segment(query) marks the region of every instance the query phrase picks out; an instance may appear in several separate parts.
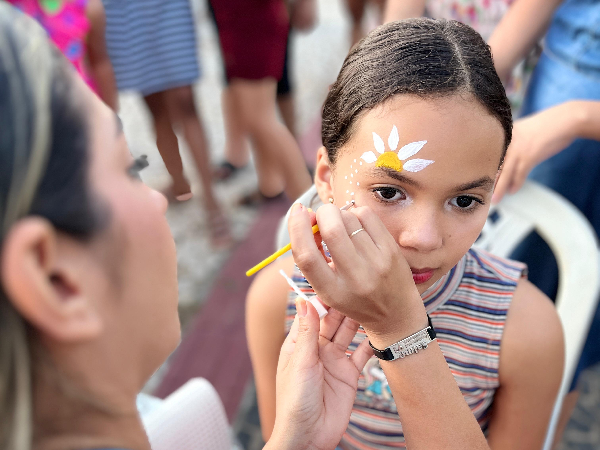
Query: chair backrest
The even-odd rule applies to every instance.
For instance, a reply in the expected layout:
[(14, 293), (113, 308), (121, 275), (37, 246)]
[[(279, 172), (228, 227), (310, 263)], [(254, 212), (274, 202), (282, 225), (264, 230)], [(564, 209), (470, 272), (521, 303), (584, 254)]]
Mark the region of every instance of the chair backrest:
[(152, 448), (154, 450), (231, 450), (235, 447), (232, 443), (229, 426), (225, 411), (220, 399), (215, 389), (206, 379), (196, 378), (190, 380), (164, 400), (142, 394), (138, 398), (138, 408)]
[(564, 397), (568, 392), (589, 328), (597, 306), (600, 282), (600, 260), (596, 234), (584, 215), (564, 198), (545, 187), (533, 182), (528, 181), (519, 192), (514, 195), (506, 197), (490, 214), (480, 237), (475, 245), (501, 256), (507, 257), (522, 239), (534, 230), (546, 241), (556, 258), (559, 270), (559, 284), (556, 302), (557, 310), (565, 333), (565, 366), (562, 383), (552, 416), (544, 446), (545, 450), (551, 449)]
[[(565, 334), (565, 368), (561, 385), (543, 448), (547, 450), (551, 448), (564, 397), (567, 393), (597, 305), (600, 285), (600, 259), (595, 232), (583, 214), (564, 198), (547, 188), (531, 181), (527, 181), (521, 190), (514, 195), (505, 197), (502, 202), (491, 210), (487, 221), (475, 246), (489, 251), (501, 257), (508, 257), (515, 248), (534, 229), (547, 243), (554, 253), (559, 269), (559, 284), (556, 305)], [(316, 194), (316, 188), (313, 186), (297, 200), (304, 205), (316, 209), (321, 203)], [(281, 248), (289, 242), (287, 227), (288, 213), (281, 222), (277, 235), (277, 247)]]

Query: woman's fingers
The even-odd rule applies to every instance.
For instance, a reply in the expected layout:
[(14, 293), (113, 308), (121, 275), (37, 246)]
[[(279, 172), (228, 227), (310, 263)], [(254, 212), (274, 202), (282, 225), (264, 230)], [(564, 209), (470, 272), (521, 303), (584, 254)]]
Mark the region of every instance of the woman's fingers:
[(368, 207), (356, 207), (349, 212), (356, 216), (372, 240), (379, 249), (385, 249), (392, 245), (398, 245), (378, 216)]
[(321, 324), (320, 335), (329, 341), (331, 341), (333, 338), (345, 317), (342, 313), (333, 308), (329, 308), (327, 316), (321, 320)]
[(345, 349), (349, 346), (355, 336), (359, 326), (358, 322), (353, 320), (348, 317), (345, 317), (339, 326), (332, 340), (336, 344), (340, 346)]
[(350, 357), (350, 359), (354, 364), (358, 371), (361, 372), (368, 361), (373, 355), (373, 352), (369, 344), (369, 340), (366, 336), (365, 338), (359, 345), (354, 352)]
[(313, 236), (310, 216), (306, 208), (298, 203), (293, 205), (291, 213), (289, 217), (288, 226), (294, 260), (304, 275), (313, 286), (325, 286), (329, 284), (335, 283), (335, 277), (331, 269), (323, 257), (320, 250), (317, 245)]
[(317, 212), (317, 218), (321, 235), (326, 244), (337, 269), (347, 273), (356, 267), (360, 259), (352, 242), (349, 237), (341, 212), (336, 206), (330, 204), (321, 206)]

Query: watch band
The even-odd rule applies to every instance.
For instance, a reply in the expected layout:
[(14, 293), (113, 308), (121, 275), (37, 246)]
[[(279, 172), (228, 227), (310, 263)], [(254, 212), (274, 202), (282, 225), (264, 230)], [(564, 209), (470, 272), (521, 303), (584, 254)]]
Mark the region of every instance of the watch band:
[(420, 350), (427, 348), (428, 344), (436, 338), (436, 333), (428, 313), (428, 327), (413, 334), (391, 345), (383, 350), (376, 349), (369, 341), (369, 344), (378, 358), (387, 361), (393, 361), (402, 358), (411, 354), (416, 353)]

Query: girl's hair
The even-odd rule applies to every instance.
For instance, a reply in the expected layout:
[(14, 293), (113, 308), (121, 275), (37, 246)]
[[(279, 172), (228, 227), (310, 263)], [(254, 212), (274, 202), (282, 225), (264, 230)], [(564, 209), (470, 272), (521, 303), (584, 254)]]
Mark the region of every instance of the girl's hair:
[(363, 39), (346, 57), (337, 79), (331, 88), (325, 102), (322, 115), (322, 142), (327, 150), (330, 163), (335, 164), (339, 149), (351, 139), (357, 121), (362, 114), (384, 103), (394, 96), (400, 94), (414, 95), (423, 98), (437, 98), (460, 94), (471, 95), (479, 101), (491, 115), (497, 118), (504, 130), (505, 139), (502, 160), (512, 137), (512, 119), (511, 108), (503, 86), (495, 70), (490, 49), (479, 34), (467, 25), (454, 21), (419, 18), (390, 23), (379, 27)]
[[(80, 239), (89, 238), (104, 225), (107, 216), (98, 210), (98, 202), (93, 200), (88, 183), (88, 148), (87, 127), (81, 110), (72, 91), (74, 71), (58, 51), (49, 44), (45, 33), (35, 21), (18, 12), (5, 3), (0, 3), (0, 251), (9, 230), (19, 219), (29, 215), (43, 216), (57, 229)], [(0, 449), (26, 450), (30, 447), (32, 427), (30, 332), (29, 327), (7, 298), (0, 283)]]

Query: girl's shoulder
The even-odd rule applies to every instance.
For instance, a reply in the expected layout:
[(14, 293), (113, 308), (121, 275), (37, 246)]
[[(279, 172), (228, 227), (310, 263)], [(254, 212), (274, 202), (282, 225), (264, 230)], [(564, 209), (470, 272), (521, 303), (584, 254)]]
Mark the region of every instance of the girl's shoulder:
[(465, 275), (474, 277), (477, 281), (509, 286), (515, 286), (523, 279), (527, 277), (527, 268), (526, 264), (513, 260), (497, 256), (485, 250), (472, 247), (465, 256)]

